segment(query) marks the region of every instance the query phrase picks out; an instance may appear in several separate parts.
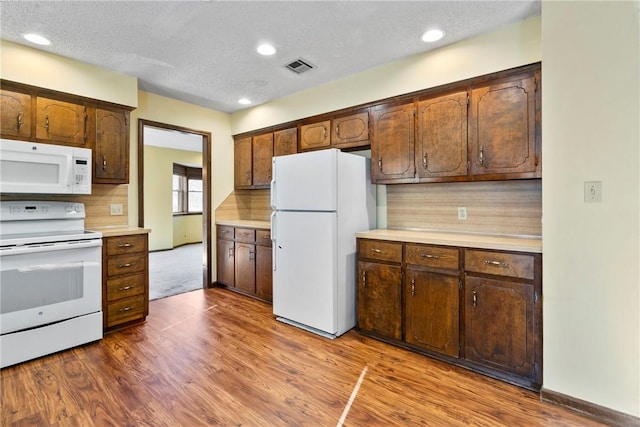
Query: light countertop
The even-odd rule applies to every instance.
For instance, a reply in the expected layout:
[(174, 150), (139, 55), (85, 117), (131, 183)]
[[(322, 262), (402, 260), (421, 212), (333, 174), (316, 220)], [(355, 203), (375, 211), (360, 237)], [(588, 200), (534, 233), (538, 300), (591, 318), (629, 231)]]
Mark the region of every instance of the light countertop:
[(151, 230), (145, 228), (125, 226), (107, 226), (103, 227), (94, 227), (89, 229), (92, 231), (101, 232), (104, 237), (109, 237), (129, 235), (140, 234), (147, 234), (151, 232)]
[(232, 220), (216, 220), (216, 225), (221, 225), (239, 227), (244, 227), (262, 229), (270, 229), (270, 221), (252, 220), (246, 220), (234, 219)]
[(377, 229), (368, 231), (356, 233), (356, 237), (381, 240), (440, 245), (464, 247), (524, 252), (537, 253), (542, 253), (542, 241), (541, 237), (533, 236), (520, 236), (498, 235), (474, 233), (450, 232), (426, 230), (404, 230)]

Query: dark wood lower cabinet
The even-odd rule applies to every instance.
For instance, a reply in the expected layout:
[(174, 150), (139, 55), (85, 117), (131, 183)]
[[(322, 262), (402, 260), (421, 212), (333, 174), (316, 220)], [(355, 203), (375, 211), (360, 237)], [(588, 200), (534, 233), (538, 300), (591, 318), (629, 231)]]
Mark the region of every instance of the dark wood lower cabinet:
[(408, 343), (457, 358), (459, 354), (459, 276), (447, 275), (424, 271), (406, 269), (405, 286), (405, 339)]
[(487, 366), (535, 380), (537, 371), (535, 349), (536, 318), (534, 306), (534, 287), (530, 284), (467, 276), (465, 280), (465, 339), (466, 359)]
[(218, 238), (217, 243), (217, 279), (216, 284), (252, 297), (268, 302), (272, 302), (272, 259), (270, 231), (265, 229), (255, 229), (244, 227), (237, 227), (222, 225), (218, 225), (216, 229)]
[(371, 262), (359, 262), (358, 267), (358, 325), (361, 330), (368, 331), (386, 337), (397, 339), (401, 339), (402, 335), (401, 279), (402, 275), (401, 267), (397, 265), (390, 265)]
[(358, 331), (375, 338), (536, 391), (540, 389), (542, 381), (542, 319), (541, 286), (542, 254), (408, 243), (358, 238), (358, 278), (357, 305)]

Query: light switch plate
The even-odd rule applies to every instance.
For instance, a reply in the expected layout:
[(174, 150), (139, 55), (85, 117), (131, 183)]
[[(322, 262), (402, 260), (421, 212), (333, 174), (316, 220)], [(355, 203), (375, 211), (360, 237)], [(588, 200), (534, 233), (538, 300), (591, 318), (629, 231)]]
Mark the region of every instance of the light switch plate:
[(602, 181), (588, 181), (584, 183), (584, 203), (602, 203)]

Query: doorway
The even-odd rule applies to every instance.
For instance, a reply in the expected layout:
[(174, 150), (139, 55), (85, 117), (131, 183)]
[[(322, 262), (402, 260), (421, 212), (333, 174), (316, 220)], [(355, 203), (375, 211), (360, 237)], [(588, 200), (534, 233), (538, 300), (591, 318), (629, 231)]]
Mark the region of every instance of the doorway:
[(211, 184), (211, 133), (169, 124), (139, 119), (138, 124), (138, 226), (145, 228), (145, 134), (149, 135), (149, 131), (157, 131), (172, 132), (201, 139), (202, 169), (202, 253), (202, 288), (207, 288), (212, 285), (211, 228), (211, 208), (210, 204)]

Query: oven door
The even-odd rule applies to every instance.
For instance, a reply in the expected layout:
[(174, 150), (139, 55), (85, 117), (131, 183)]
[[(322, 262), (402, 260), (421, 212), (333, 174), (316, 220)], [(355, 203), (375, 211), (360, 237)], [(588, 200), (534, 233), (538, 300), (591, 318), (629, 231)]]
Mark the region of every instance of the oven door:
[(4, 248), (0, 251), (0, 332), (4, 334), (44, 325), (87, 314), (101, 311), (101, 239), (65, 242)]

